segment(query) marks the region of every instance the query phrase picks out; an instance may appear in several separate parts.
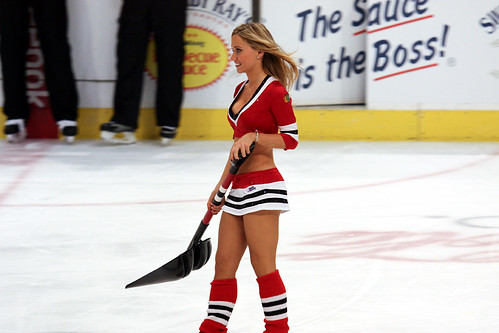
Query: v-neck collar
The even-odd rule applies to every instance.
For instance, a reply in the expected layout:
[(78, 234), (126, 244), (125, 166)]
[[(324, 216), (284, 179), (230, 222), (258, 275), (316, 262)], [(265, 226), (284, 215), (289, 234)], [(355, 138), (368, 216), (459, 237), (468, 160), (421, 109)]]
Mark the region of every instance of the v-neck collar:
[(268, 75), (267, 75), (260, 84), (250, 99), (241, 109), (236, 115), (233, 111), (233, 106), (235, 102), (238, 98), (241, 93), (248, 82), (248, 80), (244, 82), (234, 98), (229, 108), (229, 115), (232, 120), (237, 123), (239, 116), (252, 105), (271, 82), (276, 81), (276, 79)]

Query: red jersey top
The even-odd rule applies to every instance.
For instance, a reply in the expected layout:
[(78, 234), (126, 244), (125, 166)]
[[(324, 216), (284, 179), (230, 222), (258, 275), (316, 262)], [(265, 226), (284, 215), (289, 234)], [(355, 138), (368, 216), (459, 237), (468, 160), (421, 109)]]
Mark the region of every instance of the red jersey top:
[(240, 83), (236, 88), (233, 100), (229, 108), (227, 117), (230, 124), (234, 131), (233, 137), (241, 137), (247, 133), (257, 131), (268, 134), (275, 134), (279, 133), (283, 138), (287, 149), (295, 149), (298, 143), (298, 130), (290, 96), (282, 84), (276, 79), (268, 75), (263, 81), (249, 101), (245, 104), (239, 112), (235, 115), (232, 109), (233, 105), (246, 85), (248, 81)]

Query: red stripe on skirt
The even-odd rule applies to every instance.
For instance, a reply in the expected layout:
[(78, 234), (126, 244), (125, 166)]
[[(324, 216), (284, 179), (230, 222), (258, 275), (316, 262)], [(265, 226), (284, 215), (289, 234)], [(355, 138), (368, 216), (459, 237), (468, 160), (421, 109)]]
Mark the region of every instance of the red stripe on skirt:
[(234, 189), (246, 188), (252, 185), (266, 184), (281, 181), (285, 181), (276, 167), (271, 169), (263, 170), (260, 171), (250, 172), (242, 174), (237, 174), (233, 180), (232, 187)]

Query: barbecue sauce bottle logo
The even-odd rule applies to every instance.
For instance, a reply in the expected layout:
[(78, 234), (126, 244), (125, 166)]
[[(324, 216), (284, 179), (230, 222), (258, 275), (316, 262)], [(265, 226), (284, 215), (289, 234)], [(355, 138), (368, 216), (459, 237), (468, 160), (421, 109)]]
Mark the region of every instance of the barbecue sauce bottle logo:
[[(204, 88), (214, 83), (223, 76), (228, 69), (229, 63), (229, 51), (228, 46), (221, 37), (208, 29), (196, 26), (187, 26), (184, 34), (185, 52), (183, 67), (183, 85), (185, 90)], [(157, 79), (157, 64), (155, 56), (155, 45), (152, 39), (149, 44), (148, 54), (146, 64), (146, 71), (152, 78)]]

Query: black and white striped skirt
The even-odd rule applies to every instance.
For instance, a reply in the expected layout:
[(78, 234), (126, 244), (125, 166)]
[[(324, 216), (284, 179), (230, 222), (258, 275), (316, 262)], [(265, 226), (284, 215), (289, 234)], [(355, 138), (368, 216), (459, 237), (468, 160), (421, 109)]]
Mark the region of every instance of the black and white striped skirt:
[(275, 210), (285, 212), (290, 210), (287, 198), (287, 192), (284, 180), (277, 168), (236, 175), (234, 178), (231, 189), (223, 207), (223, 211), (235, 215), (239, 216), (258, 211), (265, 210)]

